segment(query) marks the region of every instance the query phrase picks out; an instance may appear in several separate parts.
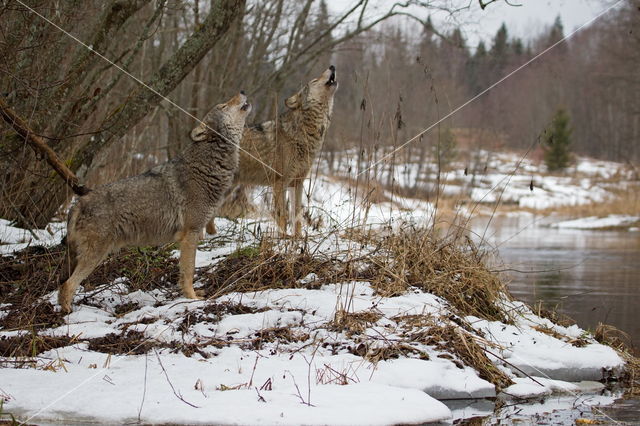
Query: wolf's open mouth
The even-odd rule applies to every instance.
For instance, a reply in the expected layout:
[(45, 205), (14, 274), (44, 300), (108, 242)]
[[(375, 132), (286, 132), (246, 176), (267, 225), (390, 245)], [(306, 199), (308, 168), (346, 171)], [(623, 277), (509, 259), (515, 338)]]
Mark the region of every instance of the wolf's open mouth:
[(245, 111), (249, 109), (251, 105), (250, 103), (246, 102), (241, 106), (241, 110)]
[(335, 84), (336, 82), (336, 78), (335, 67), (334, 69), (333, 66), (329, 69), (331, 69), (331, 74), (328, 81), (326, 83), (327, 86), (331, 86)]

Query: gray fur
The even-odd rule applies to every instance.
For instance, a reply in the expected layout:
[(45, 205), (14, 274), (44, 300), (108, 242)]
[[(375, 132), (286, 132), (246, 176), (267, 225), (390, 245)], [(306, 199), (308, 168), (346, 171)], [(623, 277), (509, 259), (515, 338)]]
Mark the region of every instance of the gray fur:
[[(243, 94), (239, 94), (226, 103), (218, 105), (211, 110), (204, 119), (206, 126), (201, 124), (191, 132), (192, 142), (178, 158), (158, 166), (140, 175), (114, 182), (100, 187), (80, 198), (69, 214), (67, 239), (73, 271), (59, 291), (59, 302), (64, 312), (70, 312), (72, 299), (77, 287), (109, 253), (126, 246), (159, 245), (179, 241), (181, 250), (180, 269), (180, 281), (184, 295), (191, 298), (197, 297), (192, 286), (196, 244), (201, 230), (212, 217), (232, 182), (237, 170), (239, 158), (238, 149), (246, 117), (250, 109)], [(215, 129), (222, 137), (209, 129)]]
[[(289, 219), (285, 201), (286, 188), (294, 187), (294, 197), (292, 201), (294, 214), (294, 234), (300, 236), (302, 225), (302, 199), (303, 181), (308, 176), (314, 160), (320, 151), (330, 122), (333, 106), (333, 98), (338, 86), (335, 76), (335, 69), (333, 66), (305, 85), (296, 93), (285, 100), (287, 110), (278, 116), (277, 120), (267, 121), (245, 129), (242, 137), (239, 169), (234, 184), (267, 185), (273, 186), (275, 218), (281, 232), (285, 233)], [(212, 221), (207, 225), (207, 232), (215, 234), (215, 227)], [(264, 163), (268, 164), (272, 169), (265, 167)]]

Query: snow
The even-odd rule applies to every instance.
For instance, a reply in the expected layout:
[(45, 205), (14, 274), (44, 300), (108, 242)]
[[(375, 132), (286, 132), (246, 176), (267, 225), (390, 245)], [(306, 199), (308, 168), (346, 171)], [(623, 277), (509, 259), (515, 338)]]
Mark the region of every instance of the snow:
[[(129, 292), (126, 278), (119, 278), (87, 292), (80, 287), (72, 313), (65, 317), (67, 323), (40, 332), (49, 336), (75, 336), (70, 345), (38, 354), (35, 368), (10, 368), (0, 360), (0, 394), (5, 410), (32, 422), (62, 422), (256, 424), (351, 424), (375, 425), (444, 422), (493, 412), (493, 405), (479, 402), (445, 406), (441, 400), (504, 397), (528, 398), (545, 397), (545, 402), (505, 411), (507, 417), (565, 407), (612, 403), (611, 396), (583, 397), (601, 390), (600, 379), (621, 373), (625, 363), (612, 348), (597, 343), (590, 334), (576, 326), (563, 327), (535, 315), (525, 304), (505, 298), (502, 303), (514, 316), (511, 324), (471, 317), (457, 318), (445, 299), (412, 289), (394, 297), (381, 297), (367, 281), (334, 282), (315, 289), (297, 288), (269, 289), (258, 292), (232, 292), (212, 300), (187, 300), (160, 289)], [(356, 245), (360, 256), (373, 249), (344, 238), (340, 231), (352, 226), (384, 233), (403, 223), (426, 224), (433, 220), (434, 206), (428, 201), (400, 196), (382, 188), (383, 202), (368, 203), (363, 192), (340, 177), (320, 173), (305, 183), (311, 215), (322, 222), (319, 231), (308, 229), (308, 250), (337, 258), (351, 256)], [(488, 164), (493, 169), (475, 179), (479, 187), (470, 189), (471, 176), (464, 176), (463, 166), (445, 175), (443, 192), (467, 192), (474, 202), (511, 202), (534, 210), (603, 200), (611, 195), (603, 186), (594, 187), (586, 177), (610, 178), (621, 173), (617, 165), (580, 159), (575, 168), (580, 177), (537, 176), (530, 191), (531, 175), (538, 167), (526, 160), (513, 174), (518, 155), (493, 153)], [(419, 316), (438, 325), (456, 327), (464, 320), (473, 328), (459, 329), (484, 348), (489, 359), (515, 382), (502, 393), (445, 349), (407, 340), (402, 316)], [(256, 235), (275, 228), (264, 207), (257, 217), (236, 221), (217, 219), (218, 237), (203, 241), (196, 254), (196, 267), (211, 268), (235, 250), (257, 243)], [(51, 224), (47, 230), (23, 231), (0, 219), (0, 253), (12, 253), (34, 244), (57, 245), (66, 231), (63, 223)], [(143, 355), (111, 355), (89, 349), (88, 340), (127, 331), (137, 331), (159, 346)], [(435, 182), (434, 169), (413, 163), (392, 169), (381, 166), (379, 179), (408, 189), (418, 179)], [(556, 223), (556, 227), (608, 227), (637, 222), (639, 217), (623, 216)], [(331, 326), (344, 313), (372, 315), (357, 333)], [(379, 349), (402, 347), (409, 350), (373, 361), (368, 355)], [(259, 340), (256, 336), (277, 330), (291, 337)], [(202, 350), (187, 357), (179, 348), (194, 343)], [(118, 315), (115, 309), (124, 302), (133, 305), (133, 311)], [(254, 189), (253, 198), (262, 206), (263, 189)], [(0, 336), (16, 336), (26, 331), (0, 330)], [(312, 284), (318, 277), (313, 272), (299, 282)], [(55, 306), (56, 290), (44, 296)], [(355, 156), (346, 160), (356, 174)], [(8, 305), (0, 305), (0, 319), (5, 315)]]
[(36, 229), (30, 231), (12, 226), (10, 222), (4, 219), (0, 219), (0, 254), (6, 254), (23, 249), (31, 245), (54, 245), (59, 243), (66, 232), (66, 224), (62, 223), (52, 223), (45, 229)]
[(551, 224), (550, 227), (557, 228), (584, 229), (620, 228), (628, 227), (634, 224), (640, 223), (640, 216), (622, 215), (610, 215), (606, 217), (589, 217), (572, 220), (563, 221)]
[(513, 397), (525, 399), (554, 394), (569, 394), (574, 395), (580, 392), (599, 392), (604, 389), (604, 385), (600, 382), (586, 381), (582, 381), (578, 383), (574, 383), (557, 380), (552, 380), (547, 378), (536, 376), (531, 376), (527, 377), (518, 377), (514, 378), (514, 384), (506, 388), (503, 392)]
[[(614, 349), (610, 347), (599, 344), (592, 341), (578, 342), (579, 338), (589, 335), (577, 326), (565, 327), (554, 324), (547, 319), (541, 318), (533, 314), (528, 307), (519, 302), (510, 302), (513, 309), (518, 310), (520, 321), (514, 325), (492, 322), (476, 318), (468, 318), (474, 327), (483, 332), (489, 341), (498, 345), (500, 358), (490, 355), (497, 363), (504, 362), (516, 368), (516, 374), (539, 375), (564, 381), (598, 381), (620, 373), (624, 366), (624, 362)], [(566, 337), (561, 339), (557, 335)]]
[[(99, 358), (88, 356), (84, 351), (74, 348), (66, 348), (55, 355), (68, 360), (63, 371), (9, 370), (3, 370), (3, 383), (14, 384), (7, 389), (11, 396), (8, 407), (19, 401), (26, 416), (38, 415), (35, 419), (60, 420), (75, 418), (89, 418), (101, 422), (122, 422), (137, 421), (139, 412), (141, 422), (167, 423), (314, 425), (331, 424), (347, 425), (358, 424), (384, 425), (401, 423), (417, 424), (448, 419), (452, 414), (446, 406), (423, 392), (372, 383), (357, 383), (347, 386), (327, 385), (307, 387), (307, 364), (297, 363), (284, 357), (258, 358), (260, 369), (252, 370), (257, 358), (234, 349), (225, 350), (212, 360), (199, 360), (171, 354), (140, 356), (112, 357), (108, 368), (94, 369), (86, 367), (93, 363), (103, 364), (105, 356)], [(37, 393), (29, 386), (15, 386), (19, 383), (39, 383)], [(259, 386), (271, 379), (272, 390), (259, 390)], [(249, 383), (253, 379), (255, 385), (231, 390), (235, 386)], [(172, 387), (178, 392), (182, 400), (174, 395)], [(218, 391), (224, 385), (230, 390)], [(61, 393), (61, 388), (70, 394)]]
[[(421, 164), (418, 157), (402, 160), (408, 162), (401, 164), (382, 164), (368, 172), (368, 178), (388, 185), (391, 181), (395, 187), (406, 188), (429, 189), (435, 193), (436, 182), (440, 182), (439, 193), (454, 196), (469, 197), (472, 202), (480, 204), (492, 204), (497, 202), (535, 210), (543, 210), (566, 206), (574, 206), (602, 202), (614, 197), (614, 189), (619, 189), (632, 182), (632, 172), (622, 164), (581, 157), (577, 157), (576, 164), (560, 175), (544, 174), (545, 167), (526, 155), (509, 152), (493, 152), (480, 150), (473, 154), (470, 160), (453, 162), (450, 170), (442, 173), (438, 181), (437, 167), (433, 163)], [(358, 152), (347, 150), (335, 173), (352, 180), (363, 170), (367, 170), (369, 158), (358, 165)], [(321, 173), (328, 174), (327, 168), (321, 168)]]
[[(444, 301), (430, 294), (412, 292), (396, 297), (378, 297), (366, 281), (328, 284), (318, 289), (278, 289), (245, 293), (230, 293), (214, 301), (167, 300), (157, 305), (150, 301), (163, 299), (136, 292), (129, 297), (142, 303), (142, 308), (118, 318), (112, 312), (113, 297), (120, 291), (117, 284), (87, 299), (95, 306), (77, 305), (65, 325), (45, 331), (49, 335), (79, 335), (75, 344), (38, 355), (38, 369), (0, 369), (1, 389), (9, 396), (4, 408), (39, 421), (63, 421), (71, 418), (113, 423), (136, 421), (140, 410), (140, 421), (153, 423), (278, 424), (413, 424), (451, 420), (455, 414), (437, 399), (495, 397), (496, 388), (467, 366), (460, 368), (433, 346), (416, 345), (429, 359), (402, 357), (373, 363), (347, 350), (359, 340), (326, 327), (347, 302), (353, 312), (377, 312), (383, 317), (367, 326), (362, 336), (380, 342), (399, 340), (397, 315), (409, 315), (448, 318), (451, 314)], [(533, 314), (521, 303), (504, 301), (519, 312), (515, 326), (468, 317), (475, 328), (483, 331), (488, 343), (502, 358), (493, 360), (516, 381), (505, 393), (521, 397), (582, 392), (580, 386), (565, 381), (598, 380), (602, 369), (619, 370), (624, 363), (612, 349), (595, 343), (590, 337), (585, 347), (574, 347), (566, 341), (587, 334), (576, 326), (563, 328)], [(161, 348), (144, 355), (110, 355), (89, 350), (83, 339), (119, 332), (125, 327), (142, 332), (153, 341), (194, 343), (214, 339), (232, 342), (223, 347), (203, 346), (208, 358), (195, 355), (190, 357)], [(201, 313), (213, 303), (239, 303), (254, 309), (251, 313), (226, 314), (217, 321), (204, 319), (182, 332), (179, 327), (187, 313)], [(256, 332), (281, 327), (307, 337), (298, 342), (268, 343), (257, 349), (242, 347)], [(561, 340), (533, 329), (545, 326), (567, 337)], [(178, 395), (199, 408), (193, 408), (174, 395), (172, 385)], [(536, 377), (521, 378), (521, 371)], [(130, 325), (143, 318), (152, 320)], [(343, 345), (336, 352), (331, 345)]]

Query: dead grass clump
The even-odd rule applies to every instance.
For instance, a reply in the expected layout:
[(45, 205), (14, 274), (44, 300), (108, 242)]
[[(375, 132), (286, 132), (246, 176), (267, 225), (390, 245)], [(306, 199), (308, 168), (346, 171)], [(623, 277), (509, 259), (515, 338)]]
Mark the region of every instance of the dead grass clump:
[(57, 326), (64, 323), (62, 316), (56, 313), (52, 305), (42, 299), (45, 295), (56, 289), (60, 281), (66, 250), (64, 244), (52, 247), (32, 246), (17, 252), (12, 255), (0, 256), (0, 304), (8, 304), (5, 308), (6, 314), (0, 321), (0, 328), (7, 330), (21, 329), (36, 330)]
[(305, 287), (298, 281), (312, 273), (322, 275), (330, 267), (330, 263), (314, 257), (305, 251), (284, 254), (277, 252), (270, 242), (264, 242), (259, 246), (246, 247), (233, 253), (218, 264), (213, 271), (201, 271), (199, 277), (205, 284), (207, 297), (218, 297), (224, 294), (235, 291), (259, 291), (267, 289)]
[(328, 323), (327, 327), (330, 331), (345, 332), (348, 337), (350, 337), (355, 334), (360, 334), (364, 333), (366, 329), (372, 326), (382, 318), (382, 314), (370, 310), (352, 313), (347, 312), (343, 310), (338, 310), (335, 315), (333, 320)]
[(594, 333), (594, 338), (600, 343), (613, 347), (626, 362), (625, 370), (620, 379), (625, 386), (625, 396), (630, 397), (636, 397), (640, 396), (640, 353), (631, 344), (630, 336), (626, 333), (611, 325), (599, 323)]
[(117, 317), (121, 317), (140, 308), (140, 304), (136, 302), (125, 302), (127, 303), (122, 303), (115, 306), (114, 308), (114, 312), (116, 316)]
[(226, 302), (221, 302), (219, 303), (212, 303), (208, 304), (202, 308), (202, 312), (210, 317), (214, 316), (218, 322), (224, 315), (233, 315), (250, 314), (267, 311), (270, 308), (258, 308), (245, 305), (240, 303)]
[(53, 247), (31, 246), (10, 255), (0, 256), (0, 303), (14, 303), (24, 298), (33, 299), (40, 297), (57, 288), (59, 282), (66, 249), (65, 245), (58, 245)]
[(258, 308), (252, 307), (238, 303), (228, 302), (215, 303), (211, 302), (203, 307), (202, 309), (196, 311), (186, 312), (179, 326), (179, 330), (184, 334), (188, 333), (191, 326), (195, 324), (204, 322), (213, 323), (217, 323), (228, 315), (235, 315), (250, 314), (267, 311), (269, 308)]
[(450, 325), (433, 325), (423, 330), (411, 334), (411, 340), (426, 344), (446, 353), (451, 354), (464, 364), (476, 370), (481, 378), (488, 381), (496, 386), (500, 390), (509, 386), (513, 383), (507, 375), (495, 366), (487, 356), (484, 349), (467, 333), (458, 327)]
[(412, 315), (400, 315), (390, 318), (402, 326), (402, 328), (406, 330), (410, 330), (418, 328), (423, 328), (434, 325), (434, 317), (427, 315), (414, 314)]
[(438, 239), (431, 230), (411, 228), (399, 230), (391, 234), (379, 238), (377, 242), (382, 248), (382, 254), (372, 257), (370, 269), (368, 273), (372, 286), (383, 296), (393, 296), (405, 293), (411, 287), (439, 296), (449, 302), (456, 314), (463, 317), (471, 315), (490, 320), (510, 322), (509, 317), (499, 302), (509, 295), (506, 288), (497, 275), (489, 270), (485, 265), (481, 255), (469, 240), (453, 239)]
[(401, 342), (390, 342), (382, 346), (376, 346), (372, 347), (362, 343), (352, 348), (351, 353), (362, 357), (374, 364), (378, 362), (393, 359), (397, 359), (401, 357), (409, 357), (418, 358), (424, 360), (429, 360), (429, 355), (419, 349), (414, 347), (407, 343)]
[(601, 343), (610, 346), (619, 351), (624, 351), (631, 347), (631, 340), (628, 334), (612, 325), (599, 323), (594, 333), (594, 338)]
[(251, 341), (251, 348), (255, 350), (262, 349), (265, 343), (270, 343), (277, 342), (278, 344), (283, 343), (297, 343), (306, 341), (310, 338), (309, 333), (297, 332), (288, 327), (275, 327), (261, 330), (254, 333), (255, 338)]
[(43, 352), (56, 348), (68, 346), (74, 343), (75, 338), (70, 336), (62, 336), (58, 337), (48, 336), (43, 336), (35, 334), (26, 334), (15, 336), (0, 336), (0, 356), (5, 357), (34, 357)]
[(24, 329), (33, 331), (56, 327), (65, 324), (64, 316), (59, 312), (56, 312), (53, 305), (47, 301), (43, 301), (37, 297), (26, 294), (15, 304), (9, 306), (7, 314), (0, 320), (0, 327), (5, 331)]
[(569, 343), (575, 347), (584, 347), (589, 343), (587, 339), (583, 337), (574, 338), (564, 335), (549, 327), (541, 325), (536, 325), (531, 327), (537, 331), (548, 335), (562, 341)]
[(153, 348), (163, 346), (163, 344), (153, 341), (145, 336), (143, 332), (132, 330), (128, 330), (120, 334), (110, 333), (102, 337), (88, 339), (89, 345), (89, 350), (111, 354), (119, 354), (136, 355), (145, 354)]

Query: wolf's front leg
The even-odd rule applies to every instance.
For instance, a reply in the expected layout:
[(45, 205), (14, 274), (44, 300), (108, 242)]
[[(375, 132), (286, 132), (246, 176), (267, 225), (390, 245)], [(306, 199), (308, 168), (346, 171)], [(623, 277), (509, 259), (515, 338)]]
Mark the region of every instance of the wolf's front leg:
[(180, 244), (180, 259), (179, 263), (180, 269), (180, 285), (184, 296), (193, 299), (200, 299), (200, 298), (193, 289), (193, 282), (195, 267), (195, 259), (196, 249), (199, 237), (199, 231), (185, 231), (179, 242)]

